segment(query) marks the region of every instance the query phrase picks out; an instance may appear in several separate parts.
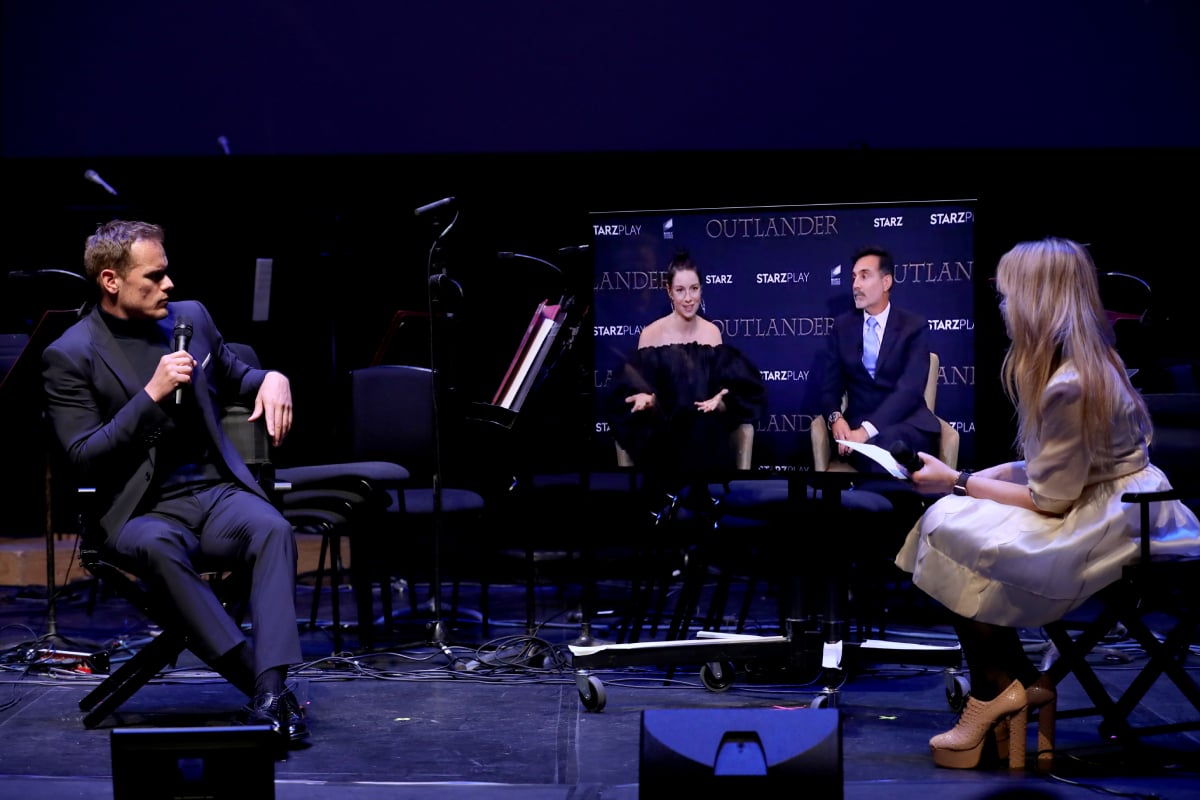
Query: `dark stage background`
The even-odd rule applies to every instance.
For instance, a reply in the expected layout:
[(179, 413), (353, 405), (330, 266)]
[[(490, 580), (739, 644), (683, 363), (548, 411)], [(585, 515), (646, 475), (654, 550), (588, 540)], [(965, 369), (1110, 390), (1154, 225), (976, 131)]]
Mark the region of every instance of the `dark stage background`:
[[(410, 321), (392, 339), (384, 360), (437, 361), (449, 380), (457, 439), (473, 445), (453, 466), (487, 462), (503, 473), (509, 458), (570, 464), (589, 449), (594, 428), (590, 324), (583, 317), (577, 344), (510, 432), (458, 422), (494, 395), (537, 302), (562, 291), (577, 298), (576, 313), (591, 310), (592, 255), (557, 251), (592, 241), (590, 211), (977, 198), (974, 236), (976, 304), (975, 466), (1008, 456), (1012, 414), (995, 381), (1005, 340), (986, 281), (999, 255), (1017, 240), (1053, 234), (1090, 242), (1101, 269), (1135, 273), (1152, 282), (1158, 356), (1189, 356), (1187, 344), (1170, 344), (1172, 324), (1187, 311), (1200, 123), (1195, 3), (1174, 2), (939, 4), (916, 11), (855, 1), (824, 9), (775, 2), (750, 6), (665, 3), (495, 5), (474, 1), (431, 6), (249, 2), (181, 8), (134, 1), (120, 6), (3, 2), (0, 179), (7, 208), (0, 272), (80, 268), (83, 240), (99, 222), (119, 215), (163, 223), (178, 296), (205, 301), (229, 338), (248, 342), (291, 377), (299, 410), (294, 435), (277, 457), (288, 464), (338, 457), (340, 390), (345, 371), (372, 361), (397, 310), (427, 310), (431, 246), (451, 218), (413, 215), (416, 206), (454, 195), (458, 217), (438, 249), (436, 264), (463, 292), (439, 291), (438, 310), (453, 313), (430, 345), (426, 327)], [(4, 408), (1, 535), (38, 535), (43, 437), (27, 409)], [(256, 258), (274, 259), (269, 320), (252, 320)], [(27, 327), (37, 312), (5, 282), (0, 303), (9, 330)], [(499, 254), (516, 251), (553, 262), (556, 269)], [(83, 178), (92, 169), (119, 194)]]

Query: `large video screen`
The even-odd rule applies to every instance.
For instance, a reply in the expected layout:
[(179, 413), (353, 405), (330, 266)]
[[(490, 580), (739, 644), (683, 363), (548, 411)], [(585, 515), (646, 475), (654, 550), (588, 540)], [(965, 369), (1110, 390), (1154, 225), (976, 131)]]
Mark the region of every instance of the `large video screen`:
[(591, 213), (594, 261), (594, 377), (596, 397), (595, 460), (601, 465), (615, 463), (615, 444), (602, 410), (613, 380), (636, 348), (642, 327), (670, 312), (665, 271), (676, 252), (686, 250), (703, 274), (701, 316), (719, 326), (724, 344), (734, 344), (760, 371), (767, 390), (767, 413), (757, 422), (753, 446), (753, 470), (788, 471), (813, 469), (810, 430), (813, 415), (824, 412), (815, 401), (817, 355), (826, 345), (834, 316), (853, 308), (851, 269), (854, 252), (863, 245), (881, 245), (892, 254), (895, 264), (891, 302), (927, 317), (931, 349), (940, 357), (935, 413), (960, 432), (959, 464), (972, 464), (974, 445), (975, 326), (974, 321), (974, 250), (975, 200), (949, 200), (693, 209), (601, 211)]

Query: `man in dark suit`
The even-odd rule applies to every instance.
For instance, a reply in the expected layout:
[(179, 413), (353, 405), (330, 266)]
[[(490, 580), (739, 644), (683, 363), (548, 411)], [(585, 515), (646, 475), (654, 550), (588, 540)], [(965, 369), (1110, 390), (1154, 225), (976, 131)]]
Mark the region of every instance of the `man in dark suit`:
[[(291, 526), (271, 503), (220, 426), (220, 405), (235, 397), (254, 397), (252, 420), (262, 418), (276, 446), (286, 437), (292, 422), (290, 383), (283, 374), (251, 368), (228, 348), (205, 307), (197, 302), (168, 302), (172, 288), (161, 227), (143, 222), (112, 221), (101, 225), (87, 241), (84, 256), (86, 274), (99, 288), (97, 304), (43, 352), (43, 372), (49, 417), (58, 440), (79, 479), (95, 486), (96, 519), (107, 547), (139, 564), (138, 574), (154, 592), (168, 597), (192, 635), (191, 648), (252, 699), (245, 716), (250, 724), (268, 724), (289, 740), (303, 739), (308, 733), (303, 711), (285, 684), (288, 666), (302, 661), (295, 611), (296, 546)], [(249, 569), (252, 645), (196, 569), (195, 557)], [(190, 343), (176, 348), (176, 336), (190, 332)]]
[[(852, 286), (855, 310), (836, 316), (828, 347), (818, 364), (819, 408), (830, 424), (832, 439), (875, 444), (889, 451), (899, 441), (915, 451), (938, 453), (941, 424), (925, 403), (924, 390), (928, 376), (930, 357), (926, 318), (889, 303), (894, 280), (892, 256), (885, 249), (868, 245), (854, 254)], [(882, 472), (875, 462), (836, 442), (836, 457), (848, 459), (860, 472)], [(846, 409), (842, 410), (843, 393), (847, 398)]]

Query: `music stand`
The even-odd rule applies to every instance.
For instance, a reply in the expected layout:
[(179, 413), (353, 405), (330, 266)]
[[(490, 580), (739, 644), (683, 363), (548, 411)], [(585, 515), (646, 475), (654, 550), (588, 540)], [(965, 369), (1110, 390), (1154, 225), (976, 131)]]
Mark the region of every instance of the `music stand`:
[[(6, 418), (18, 418), (36, 409), (44, 423), (44, 403), (42, 399), (40, 359), (42, 352), (80, 317), (78, 309), (44, 311), (38, 321), (13, 365), (0, 380), (0, 406)], [(38, 641), (57, 639), (56, 599), (55, 538), (53, 518), (53, 449), (45, 439), (47, 434), (44, 424), (38, 424), (37, 435), (44, 437), (41, 443), (44, 456), (44, 531), (46, 546), (47, 632)]]

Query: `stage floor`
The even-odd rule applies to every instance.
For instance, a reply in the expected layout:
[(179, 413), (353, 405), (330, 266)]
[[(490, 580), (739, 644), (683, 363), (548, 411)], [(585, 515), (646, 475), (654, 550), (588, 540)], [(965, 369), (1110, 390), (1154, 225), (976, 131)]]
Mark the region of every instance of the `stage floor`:
[[(927, 739), (955, 724), (943, 668), (889, 664), (864, 665), (851, 672), (760, 669), (746, 662), (723, 692), (704, 687), (698, 665), (638, 665), (595, 671), (606, 698), (600, 711), (584, 708), (567, 646), (580, 635), (578, 585), (546, 582), (535, 589), (537, 628), (530, 636), (525, 621), (525, 586), (491, 586), (491, 632), (484, 639), (477, 615), (479, 585), (463, 585), (463, 614), (447, 622), (444, 647), (431, 644), (425, 620), (399, 617), (397, 631), (374, 653), (357, 653), (354, 626), (346, 630), (347, 653), (334, 657), (328, 623), (328, 589), (322, 596), (317, 630), (306, 625), (313, 589), (302, 582), (297, 599), (307, 663), (292, 676), (298, 693), (308, 704), (311, 739), (274, 766), (276, 798), (638, 798), (642, 711), (664, 709), (712, 709), (711, 723), (720, 727), (723, 709), (761, 709), (793, 714), (801, 727), (816, 698), (836, 707), (841, 726), (845, 798), (1082, 798), (1099, 792), (1127, 797), (1200, 798), (1200, 733), (1156, 735), (1135, 747), (1100, 740), (1096, 718), (1059, 719), (1056, 772), (1013, 774), (1001, 769), (963, 771), (936, 768), (930, 758)], [(48, 631), (47, 603), (36, 590), (0, 588), (0, 649), (5, 659), (0, 698), (0, 778), (4, 796), (26, 800), (113, 797), (110, 735), (114, 727), (196, 727), (234, 724), (244, 698), (186, 654), (176, 670), (139, 691), (97, 729), (85, 729), (77, 703), (100, 678), (73, 670), (33, 671), (23, 657)], [(136, 648), (150, 633), (144, 620), (119, 599), (101, 595), (89, 614), (89, 583), (68, 584), (55, 606), (56, 644), (65, 649), (110, 648), (119, 641)], [(1160, 679), (1134, 718), (1161, 723), (1195, 719), (1194, 710), (1168, 681)], [(590, 632), (602, 642), (616, 633), (628, 585), (608, 580), (599, 584), (599, 609)], [(777, 601), (768, 585), (751, 586), (750, 622), (756, 633), (774, 636)], [(945, 628), (933, 623), (907, 624), (897, 618), (888, 640), (953, 646)], [(1139, 652), (1124, 650), (1129, 663), (1097, 661), (1101, 679), (1112, 686), (1124, 686), (1142, 665)], [(1060, 710), (1083, 705), (1083, 691), (1071, 677), (1060, 688)], [(395, 607), (408, 609), (407, 586), (396, 585)], [(344, 589), (341, 606), (353, 623), (353, 601)], [(788, 795), (805, 795), (803, 778), (790, 782)], [(823, 690), (834, 680), (842, 682), (832, 700)], [(662, 636), (644, 629), (643, 642)], [(1031, 650), (1040, 632), (1029, 631)]]

